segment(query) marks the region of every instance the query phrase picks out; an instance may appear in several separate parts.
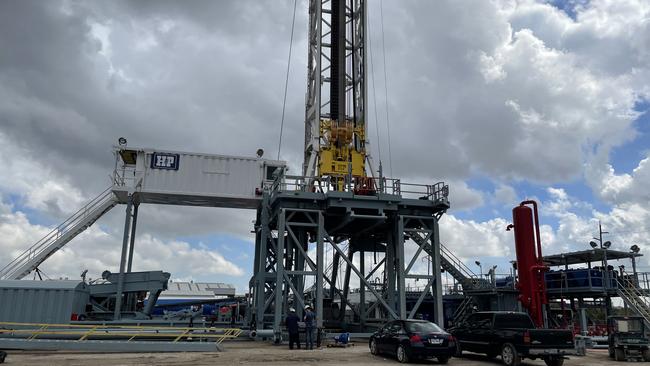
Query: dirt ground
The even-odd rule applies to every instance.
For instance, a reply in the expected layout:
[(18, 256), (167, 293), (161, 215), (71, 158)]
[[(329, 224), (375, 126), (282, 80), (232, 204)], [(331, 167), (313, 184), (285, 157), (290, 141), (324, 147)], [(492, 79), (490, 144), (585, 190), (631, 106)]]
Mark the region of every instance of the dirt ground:
[[(311, 365), (365, 365), (369, 366), (399, 364), (395, 359), (370, 354), (366, 343), (359, 343), (347, 348), (322, 348), (311, 351), (305, 350), (289, 350), (287, 346), (275, 346), (267, 343), (246, 341), (236, 341), (232, 342), (224, 342), (224, 352), (214, 353), (160, 353), (156, 354), (142, 353), (135, 354), (103, 353), (37, 352), (9, 352), (5, 365), (44, 366), (48, 365), (59, 366), (93, 366), (108, 365), (112, 366), (185, 365), (197, 366), (206, 365)], [(585, 365), (609, 365), (615, 363), (608, 358), (606, 350), (590, 350), (586, 357), (572, 357), (564, 362), (564, 366)], [(468, 366), (487, 365), (501, 365), (499, 358), (494, 361), (487, 360), (483, 355), (467, 354), (462, 358), (452, 358), (448, 365), (464, 365)], [(543, 361), (534, 361), (526, 360), (522, 365), (544, 365)], [(436, 365), (437, 361), (423, 361), (416, 363), (422, 365)]]

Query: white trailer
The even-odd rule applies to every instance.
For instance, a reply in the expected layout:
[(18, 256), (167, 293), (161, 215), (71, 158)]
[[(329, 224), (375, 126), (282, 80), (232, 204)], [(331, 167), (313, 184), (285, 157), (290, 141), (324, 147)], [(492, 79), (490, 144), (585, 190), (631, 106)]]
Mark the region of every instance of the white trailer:
[(140, 203), (174, 204), (178, 205), (224, 207), (256, 209), (259, 203), (264, 186), (272, 184), (276, 170), (285, 168), (286, 162), (259, 158), (183, 152), (137, 148), (125, 148), (117, 147), (115, 152), (117, 157), (113, 191), (121, 202), (126, 202), (129, 193), (136, 193)]

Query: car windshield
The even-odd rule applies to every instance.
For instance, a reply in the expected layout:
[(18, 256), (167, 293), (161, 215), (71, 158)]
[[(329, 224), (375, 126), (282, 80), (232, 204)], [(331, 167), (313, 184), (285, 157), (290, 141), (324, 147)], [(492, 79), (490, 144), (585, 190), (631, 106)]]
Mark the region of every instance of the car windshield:
[(616, 326), (618, 331), (621, 332), (628, 332), (637, 333), (642, 332), (642, 325), (640, 320), (636, 319), (627, 319), (625, 320), (616, 320)]
[(443, 330), (435, 324), (431, 322), (406, 322), (406, 328), (408, 332), (415, 333), (436, 333), (443, 332)]

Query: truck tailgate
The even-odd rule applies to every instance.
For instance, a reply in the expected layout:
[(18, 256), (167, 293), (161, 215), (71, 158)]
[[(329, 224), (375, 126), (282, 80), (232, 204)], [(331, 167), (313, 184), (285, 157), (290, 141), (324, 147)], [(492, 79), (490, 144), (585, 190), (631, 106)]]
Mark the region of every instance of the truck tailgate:
[(574, 348), (573, 335), (572, 330), (559, 329), (529, 329), (530, 339), (530, 346), (536, 348)]

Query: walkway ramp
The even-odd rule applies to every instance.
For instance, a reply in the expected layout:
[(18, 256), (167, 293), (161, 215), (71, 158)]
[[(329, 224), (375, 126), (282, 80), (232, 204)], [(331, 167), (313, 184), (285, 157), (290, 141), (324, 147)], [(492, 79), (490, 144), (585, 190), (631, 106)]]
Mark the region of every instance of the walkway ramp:
[(82, 232), (93, 224), (96, 220), (107, 212), (118, 203), (111, 186), (71, 216), (61, 224), (56, 227), (41, 239), (0, 270), (0, 280), (19, 280), (26, 276), (53, 254)]

